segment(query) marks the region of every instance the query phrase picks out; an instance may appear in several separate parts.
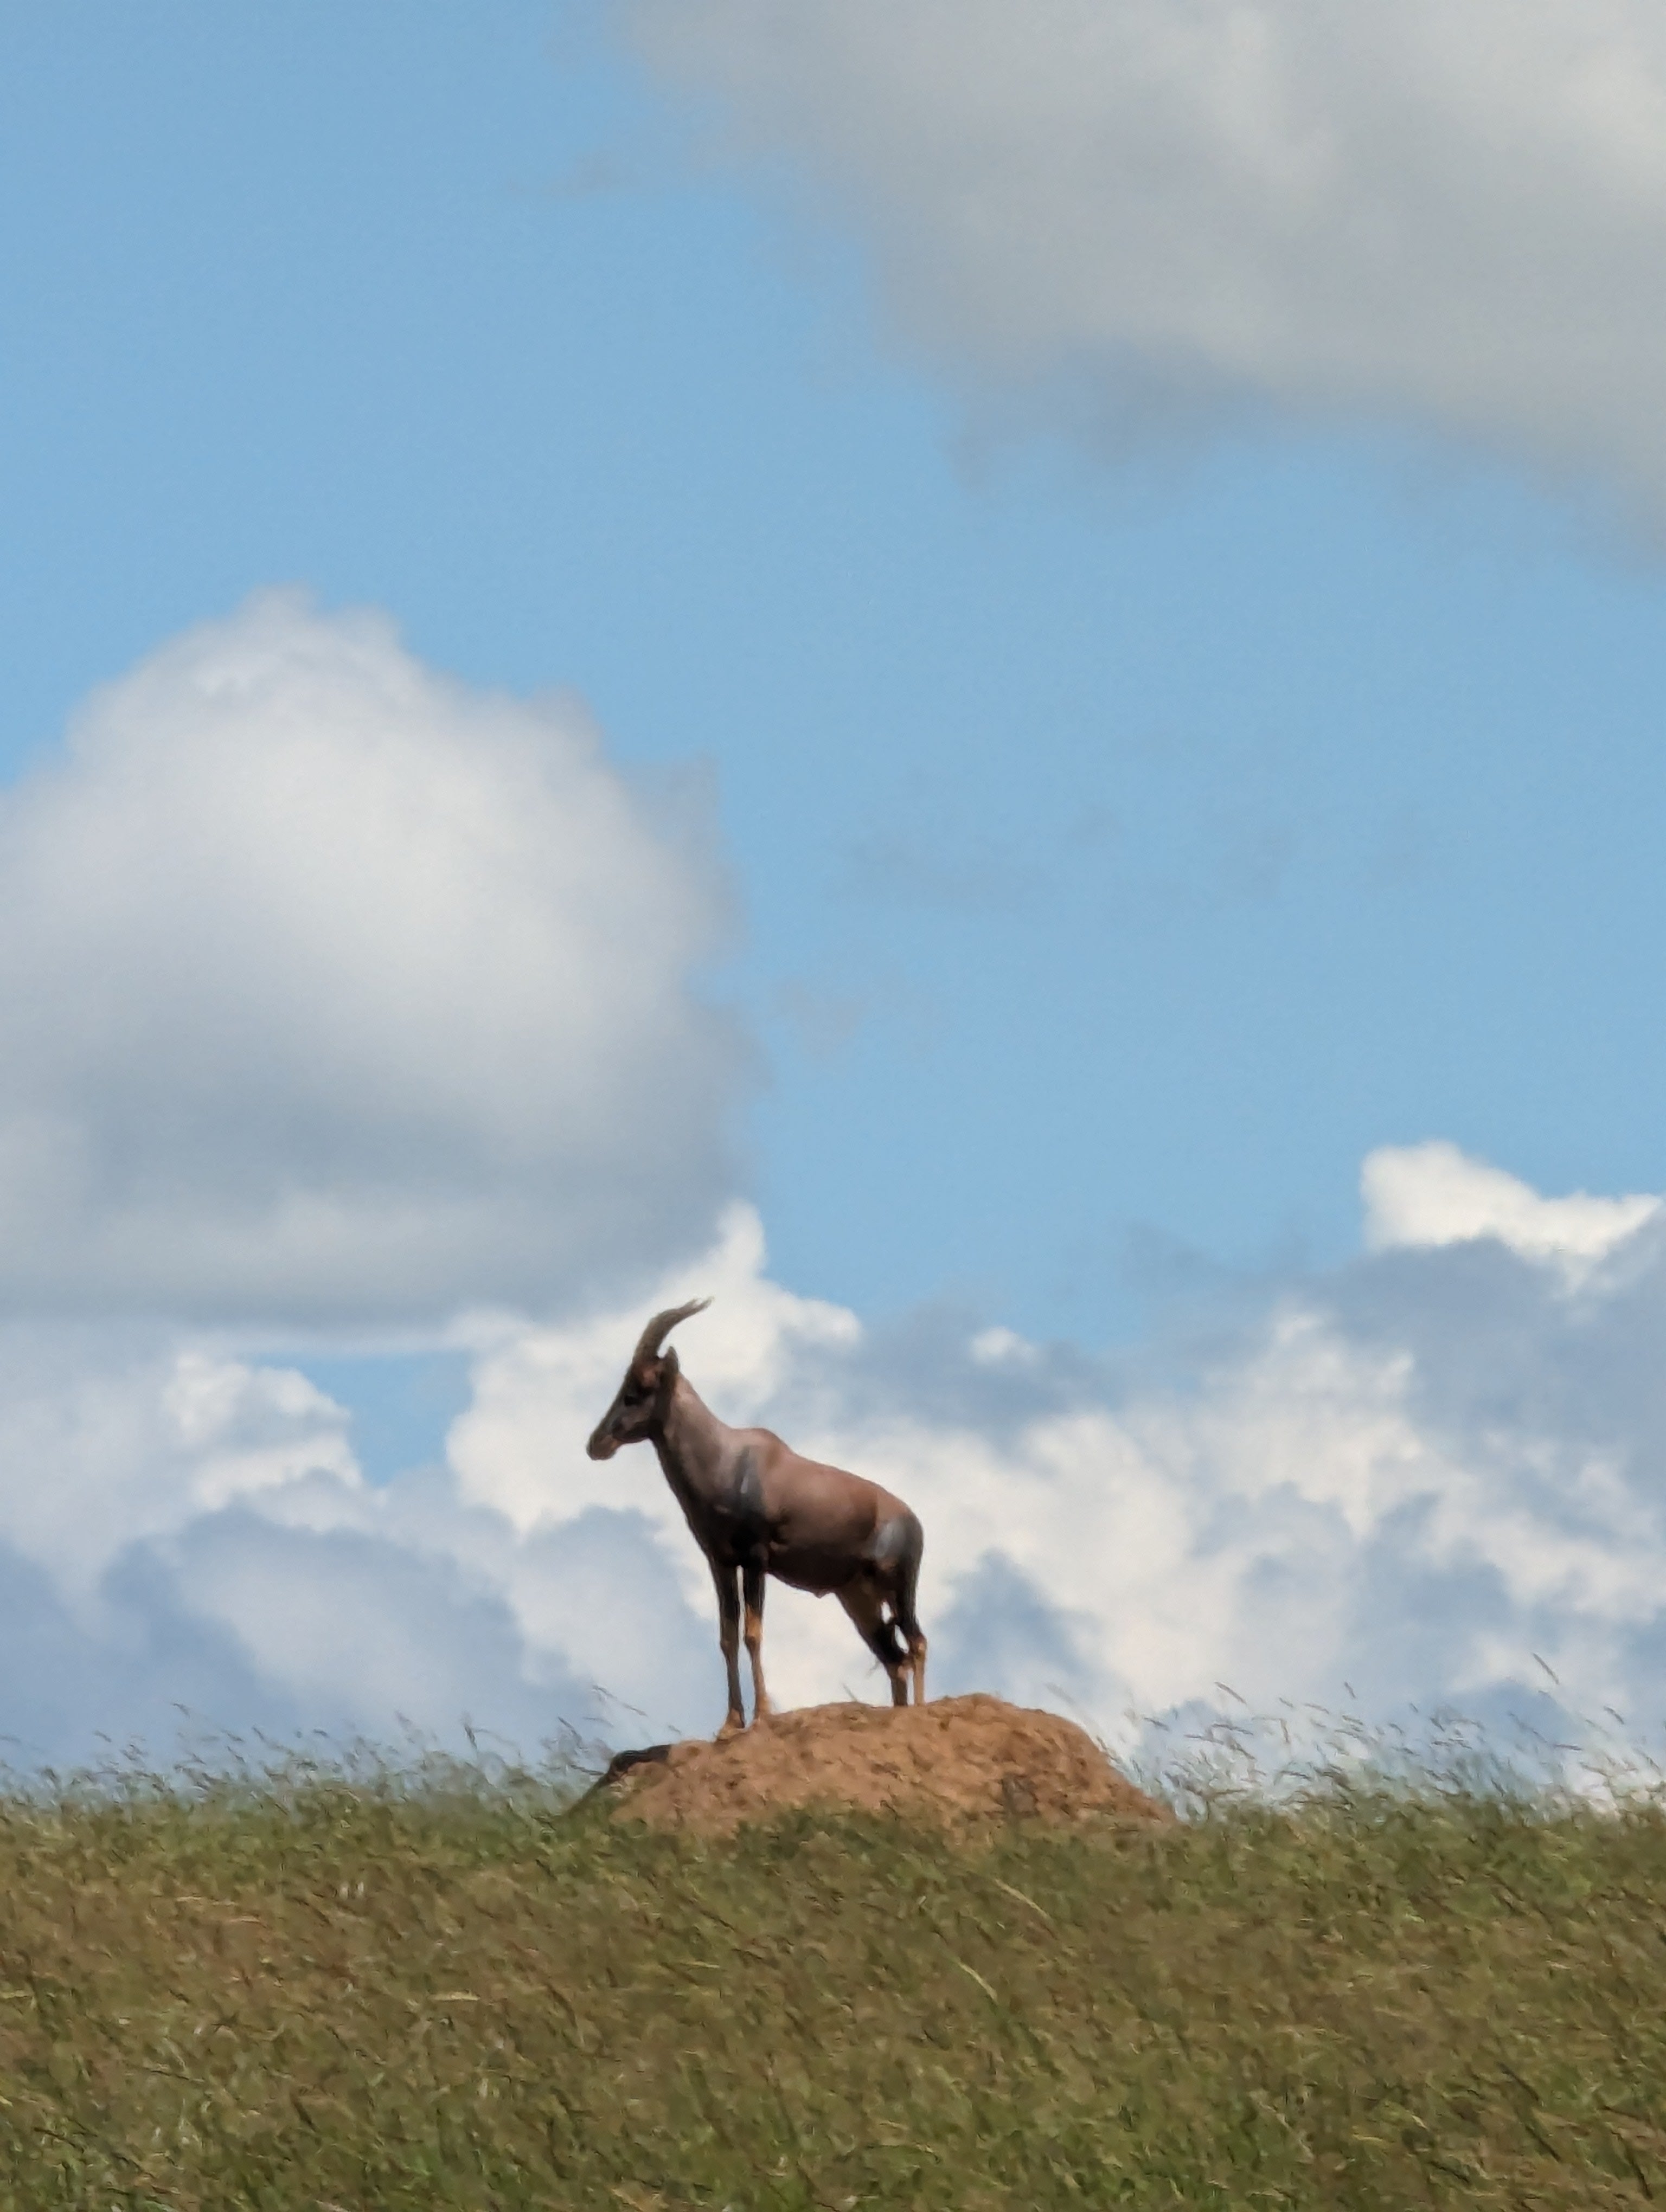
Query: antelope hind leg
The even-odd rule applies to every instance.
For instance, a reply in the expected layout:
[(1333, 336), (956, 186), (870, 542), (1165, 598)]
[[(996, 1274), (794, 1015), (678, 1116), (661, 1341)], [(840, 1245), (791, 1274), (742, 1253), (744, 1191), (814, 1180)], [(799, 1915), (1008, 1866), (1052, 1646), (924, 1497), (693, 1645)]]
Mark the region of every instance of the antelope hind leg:
[(915, 1705), (925, 1703), (925, 1681), (927, 1642), (920, 1626), (914, 1603), (919, 1569), (921, 1541), (916, 1524), (915, 1542), (910, 1553), (901, 1561), (891, 1594), (892, 1618), (906, 1647), (907, 1665), (912, 1676)]
[(893, 1705), (902, 1705), (907, 1703), (907, 1684), (895, 1628), (885, 1620), (879, 1593), (869, 1583), (860, 1581), (840, 1589), (836, 1595), (869, 1649), (879, 1661), (890, 1679)]

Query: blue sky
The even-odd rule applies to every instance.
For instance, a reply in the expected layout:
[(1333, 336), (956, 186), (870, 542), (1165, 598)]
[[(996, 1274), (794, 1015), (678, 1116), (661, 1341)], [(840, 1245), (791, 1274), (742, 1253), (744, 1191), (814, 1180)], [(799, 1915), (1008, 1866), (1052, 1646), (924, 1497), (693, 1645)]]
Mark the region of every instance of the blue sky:
[[(1387, 273), (1346, 261), (1366, 310), (1324, 289), (1335, 246), (1316, 217), (1299, 284), (1269, 258), (1258, 352), (1183, 298), (1158, 343), (1139, 335), (1143, 261), (1053, 270), (1073, 207), (1008, 192), (1015, 246), (969, 242), (933, 162), (961, 127), (951, 95), (927, 114), (910, 70), (950, 26), (936, 0), (803, 10), (801, 40), (745, 0), (688, 8), (97, 5), (0, 9), (0, 766), (57, 774), (88, 696), (272, 587), (301, 587), (319, 621), (377, 609), (434, 682), (580, 709), (667, 864), (666, 976), (714, 1087), (685, 1113), (679, 1056), (619, 1060), (641, 1076), (642, 1220), (562, 1242), (581, 1183), (548, 1168), (549, 1267), (479, 1243), (420, 1315), (372, 1268), (350, 1314), (283, 1278), (265, 1318), (243, 1278), (20, 1261), (6, 1296), (18, 1324), (241, 1331), (356, 1414), (358, 1462), (380, 1482), (442, 1455), (485, 1356), (447, 1315), (492, 1304), (537, 1317), (605, 1309), (708, 1248), (725, 1204), (757, 1208), (775, 1281), (903, 1337), (935, 1310), (1085, 1359), (1158, 1360), (1179, 1309), (1255, 1312), (1355, 1265), (1365, 1156), (1438, 1139), (1550, 1193), (1658, 1191), (1666, 1062), (1653, 1020), (1666, 912), (1658, 702), (1666, 657), (1654, 454), (1628, 392), (1653, 370), (1641, 323), (1582, 295), (1587, 233), (1614, 242), (1614, 294), (1659, 291), (1644, 155), (1620, 218), (1577, 164), (1504, 202), (1457, 97), (1450, 241), (1429, 228), (1421, 141), (1339, 168), (1338, 201), (1403, 176), (1411, 248)], [(173, 1089), (223, 978), (97, 1060), (112, 1161), (149, 1160), (180, 1221), (198, 1218), (185, 1160), (219, 1157), (224, 1128)], [(1374, 148), (1359, 55), (1332, 52), (1297, 0), (1260, 7), (1293, 85), (1348, 147)], [(1595, 33), (1609, 131), (1662, 82), (1657, 35), (1625, 6)], [(1420, 8), (1407, 16), (1389, 123), (1464, 76)], [(1504, 280), (1527, 240), (1584, 344), (1571, 369)], [(1540, 79), (1493, 89), (1505, 137), (1568, 78), (1572, 12), (1549, 9)], [(1112, 176), (1104, 205), (1152, 206), (1202, 158), (1184, 106), (1144, 180)], [(315, 1048), (252, 991), (245, 1072), (270, 1057), (277, 1095)], [(1122, 0), (1104, 13), (1107, 134), (1151, 10)], [(1050, 0), (1034, 22), (1038, 73), (1083, 35), (1081, 11)], [(374, 1108), (318, 1140), (374, 1181)], [(997, 119), (1043, 179), (1025, 81)], [(37, 1007), (11, 1048), (57, 1064)], [(466, 716), (434, 745), (490, 745)], [(74, 1240), (43, 1210), (27, 1235)]]

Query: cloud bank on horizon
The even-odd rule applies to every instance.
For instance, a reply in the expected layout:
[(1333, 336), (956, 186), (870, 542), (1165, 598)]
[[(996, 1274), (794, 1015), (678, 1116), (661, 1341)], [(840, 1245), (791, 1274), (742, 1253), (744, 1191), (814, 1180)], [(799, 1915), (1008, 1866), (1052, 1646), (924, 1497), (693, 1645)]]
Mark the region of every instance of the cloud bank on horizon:
[(1339, 8), (1321, 0), (814, 0), (785, 9), (762, 0), (634, 0), (628, 19), (638, 52), (672, 83), (714, 102), (732, 147), (769, 163), (869, 241), (896, 325), (958, 375), (1008, 389), (1073, 387), (1109, 425), (1246, 404), (1320, 419), (1409, 423), (1561, 473), (1590, 477), (1657, 526), (1666, 504), (1666, 439), (1656, 399), (1666, 364), (1666, 22), (1646, 0), (1436, 0)]
[[(171, 1744), (182, 1707), (201, 1727), (391, 1733), (404, 1723), (453, 1741), (464, 1720), (528, 1748), (569, 1724), (620, 1741), (709, 1730), (719, 1716), (721, 1676), (707, 1574), (650, 1452), (593, 1465), (582, 1449), (648, 1307), (699, 1288), (718, 1302), (683, 1334), (685, 1372), (726, 1419), (776, 1426), (803, 1449), (884, 1479), (917, 1507), (928, 1531), (922, 1598), (935, 1692), (977, 1687), (1071, 1711), (1124, 1742), (1143, 1717), (1219, 1704), (1223, 1687), (1262, 1711), (1304, 1701), (1383, 1717), (1450, 1705), (1488, 1719), (1554, 1701), (1570, 1717), (1614, 1710), (1641, 1736), (1659, 1726), (1666, 1630), (1666, 1403), (1656, 1357), (1666, 1297), (1666, 1237), (1652, 1212), (1593, 1249), (1588, 1218), (1443, 1146), (1373, 1155), (1365, 1182), (1395, 1188), (1400, 1212), (1363, 1257), (1325, 1278), (1268, 1286), (1246, 1311), (1165, 1361), (1151, 1352), (1110, 1364), (929, 1310), (885, 1331), (771, 1280), (757, 1213), (731, 1203), (708, 1250), (621, 1302), (556, 1323), (502, 1314), (471, 1323), (471, 1401), (451, 1429), (443, 1461), (373, 1486), (354, 1460), (348, 1416), (295, 1370), (205, 1337), (83, 1323), (0, 1327), (0, 1666), (5, 1728), (24, 1759), (86, 1756), (97, 1735)], [(785, 1703), (885, 1693), (839, 1609), (776, 1588), (769, 1606), (769, 1679)]]

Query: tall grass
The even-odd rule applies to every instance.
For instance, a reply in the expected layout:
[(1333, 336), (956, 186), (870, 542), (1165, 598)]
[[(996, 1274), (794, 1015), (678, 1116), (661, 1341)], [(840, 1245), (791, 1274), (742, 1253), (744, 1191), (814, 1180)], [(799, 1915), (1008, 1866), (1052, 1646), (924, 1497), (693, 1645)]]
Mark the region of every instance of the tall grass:
[(1480, 1772), (1395, 1771), (1347, 1759), (1280, 1791), (1220, 1786), (1193, 1758), (1191, 1818), (1169, 1832), (1050, 1832), (1023, 1821), (960, 1840), (884, 1820), (796, 1816), (721, 1844), (646, 1832), (572, 1801), (571, 1775), (432, 1761), (397, 1768), (360, 1755), (149, 1777), (130, 1771), (0, 1796), (0, 2208), (262, 2208), (262, 2212), (398, 2212), (413, 2208), (1207, 2206), (1621, 2206), (1666, 2198), (1666, 1820), (1646, 1798), (1606, 1807)]

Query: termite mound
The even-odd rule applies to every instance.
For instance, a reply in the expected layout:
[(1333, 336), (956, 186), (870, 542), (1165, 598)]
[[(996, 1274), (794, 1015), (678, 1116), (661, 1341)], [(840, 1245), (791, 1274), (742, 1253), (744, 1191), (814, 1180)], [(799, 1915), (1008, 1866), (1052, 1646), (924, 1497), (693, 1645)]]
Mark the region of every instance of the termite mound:
[(722, 1741), (690, 1741), (619, 1755), (598, 1789), (617, 1800), (616, 1816), (714, 1835), (806, 1807), (897, 1814), (950, 1824), (1025, 1818), (1070, 1825), (1107, 1820), (1168, 1823), (1173, 1814), (1132, 1784), (1081, 1727), (1048, 1711), (1016, 1707), (990, 1695), (973, 1694), (900, 1708), (848, 1702), (776, 1713)]

